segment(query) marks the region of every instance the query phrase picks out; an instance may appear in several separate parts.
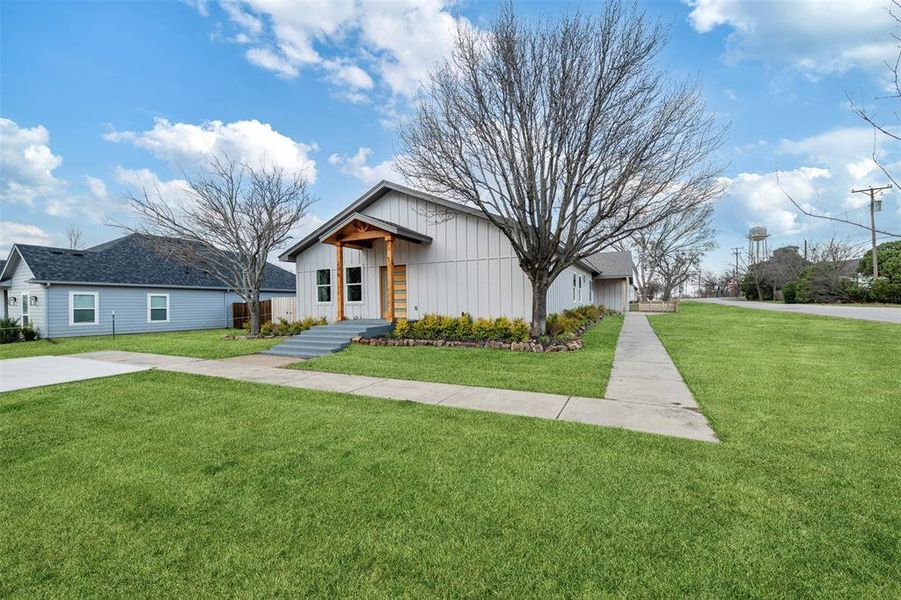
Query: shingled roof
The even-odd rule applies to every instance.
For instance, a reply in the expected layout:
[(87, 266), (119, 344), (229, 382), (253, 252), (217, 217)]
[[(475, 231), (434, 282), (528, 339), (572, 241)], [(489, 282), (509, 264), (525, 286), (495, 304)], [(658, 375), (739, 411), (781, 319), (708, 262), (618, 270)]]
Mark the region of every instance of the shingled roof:
[(631, 277), (633, 273), (633, 263), (631, 253), (627, 251), (622, 252), (602, 252), (594, 254), (582, 260), (597, 273), (599, 278), (608, 278)]
[[(157, 252), (138, 234), (132, 234), (83, 250), (77, 250), (22, 244), (14, 244), (14, 251), (18, 251), (32, 272), (35, 281), (43, 283), (71, 283), (139, 286), (229, 289), (225, 283), (202, 269), (171, 260)], [(262, 291), (295, 291), (295, 275), (273, 264), (266, 263)]]

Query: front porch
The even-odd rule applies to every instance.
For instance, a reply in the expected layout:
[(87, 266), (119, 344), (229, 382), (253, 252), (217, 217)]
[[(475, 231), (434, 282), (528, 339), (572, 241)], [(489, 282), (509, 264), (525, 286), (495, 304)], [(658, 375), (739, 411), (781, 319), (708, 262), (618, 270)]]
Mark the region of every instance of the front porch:
[[(432, 239), (428, 236), (389, 222), (361, 213), (353, 213), (320, 236), (320, 242), (334, 246), (336, 253), (336, 321), (346, 320), (346, 304), (361, 302), (363, 292), (362, 269), (355, 271), (345, 268), (344, 248), (349, 248), (375, 254), (374, 247), (376, 242), (385, 242), (384, 263), (379, 265), (379, 281), (380, 317), (389, 323), (393, 323), (399, 318), (407, 318), (407, 275), (406, 264), (396, 264), (397, 242), (401, 240), (413, 244), (430, 244)], [(351, 277), (360, 279), (351, 281)]]

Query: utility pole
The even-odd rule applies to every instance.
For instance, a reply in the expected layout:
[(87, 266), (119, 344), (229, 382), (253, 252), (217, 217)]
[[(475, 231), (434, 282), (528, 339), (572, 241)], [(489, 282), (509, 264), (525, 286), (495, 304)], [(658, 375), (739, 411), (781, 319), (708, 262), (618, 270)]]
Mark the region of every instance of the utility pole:
[(877, 248), (875, 218), (875, 212), (881, 211), (881, 202), (880, 200), (877, 207), (876, 193), (893, 188), (891, 184), (879, 187), (869, 187), (850, 191), (853, 193), (865, 193), (869, 195), (870, 201), (869, 210), (870, 208), (871, 231), (873, 274), (874, 280), (878, 277), (878, 269)]
[(733, 247), (732, 250), (735, 257), (735, 264), (734, 279), (737, 287), (738, 285), (738, 279), (739, 265), (740, 253), (743, 248), (737, 247)]

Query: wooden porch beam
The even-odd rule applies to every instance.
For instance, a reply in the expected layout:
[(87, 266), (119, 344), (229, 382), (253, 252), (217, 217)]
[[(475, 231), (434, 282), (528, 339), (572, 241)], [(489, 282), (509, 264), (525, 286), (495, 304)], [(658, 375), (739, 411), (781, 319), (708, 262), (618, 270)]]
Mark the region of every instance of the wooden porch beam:
[(344, 307), (344, 280), (343, 251), (343, 243), (339, 241), (335, 243), (336, 251), (337, 275), (337, 288), (336, 292), (337, 306), (337, 320), (342, 322), (345, 318)]
[(390, 234), (385, 236), (386, 246), (386, 261), (387, 293), (387, 320), (392, 323), (395, 321), (395, 283), (394, 260), (394, 236)]

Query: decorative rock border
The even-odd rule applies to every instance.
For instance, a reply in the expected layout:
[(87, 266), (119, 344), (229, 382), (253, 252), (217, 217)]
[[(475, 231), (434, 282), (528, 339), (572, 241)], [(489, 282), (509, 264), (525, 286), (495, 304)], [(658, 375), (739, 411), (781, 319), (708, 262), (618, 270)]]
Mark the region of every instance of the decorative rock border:
[(582, 336), (587, 329), (603, 320), (603, 316), (597, 320), (580, 327), (574, 333), (575, 339), (565, 342), (552, 340), (546, 343), (533, 339), (523, 342), (477, 341), (466, 341), (435, 339), (399, 339), (382, 337), (368, 338), (354, 337), (352, 343), (363, 345), (380, 346), (422, 346), (445, 347), (502, 349), (523, 352), (561, 352), (576, 351), (583, 347)]

